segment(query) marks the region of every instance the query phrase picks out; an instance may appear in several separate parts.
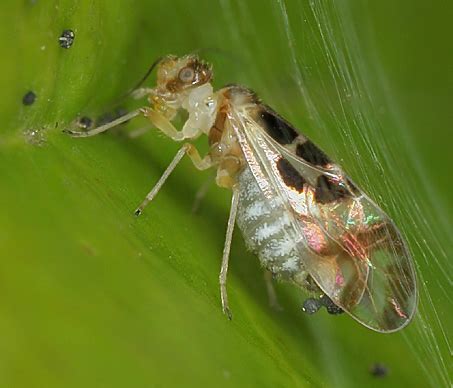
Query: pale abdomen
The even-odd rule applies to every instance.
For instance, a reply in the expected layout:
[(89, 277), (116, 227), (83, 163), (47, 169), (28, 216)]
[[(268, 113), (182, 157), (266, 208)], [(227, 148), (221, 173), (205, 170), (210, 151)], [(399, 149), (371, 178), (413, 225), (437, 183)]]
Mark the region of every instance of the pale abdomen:
[(266, 198), (257, 183), (250, 169), (247, 166), (238, 178), (240, 195), (237, 219), (237, 224), (242, 233), (248, 248), (257, 254), (263, 266), (275, 274), (288, 279), (304, 271), (303, 261), (297, 251), (296, 243), (297, 237), (291, 222), (291, 216), (280, 198), (276, 196), (270, 199)]

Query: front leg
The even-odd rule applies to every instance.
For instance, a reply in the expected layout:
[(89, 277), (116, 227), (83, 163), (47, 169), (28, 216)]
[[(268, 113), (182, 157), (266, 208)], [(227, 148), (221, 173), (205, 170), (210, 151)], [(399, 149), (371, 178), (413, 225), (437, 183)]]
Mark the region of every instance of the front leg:
[(176, 141), (181, 141), (189, 137), (184, 136), (183, 132), (177, 130), (168, 118), (158, 111), (148, 107), (144, 107), (135, 110), (112, 121), (101, 126), (99, 126), (88, 131), (82, 131), (67, 129), (63, 131), (73, 137), (90, 137), (105, 132), (138, 116), (141, 114), (145, 117), (149, 119), (154, 126), (167, 136)]
[(153, 125), (163, 133), (170, 138), (175, 141), (181, 141), (185, 139), (193, 139), (198, 137), (202, 132), (199, 127), (194, 127), (192, 122), (189, 126), (189, 119), (186, 123), (181, 131), (178, 131), (167, 116), (158, 110), (151, 108), (142, 108), (141, 111), (145, 117), (146, 117), (151, 121)]
[(171, 122), (165, 115), (158, 111), (154, 109), (146, 107), (140, 110), (146, 118), (150, 120), (155, 127), (168, 137), (175, 141), (181, 141), (185, 139), (183, 132), (177, 130)]
[(67, 129), (63, 131), (73, 137), (90, 137), (105, 132), (142, 114), (144, 117), (148, 118), (155, 127), (168, 137), (175, 141), (181, 141), (185, 139), (190, 139), (198, 137), (202, 132), (198, 129), (191, 129), (190, 133), (185, 133), (189, 131), (178, 131), (168, 118), (162, 113), (152, 108), (144, 107), (135, 110), (110, 122), (87, 131), (82, 131)]
[(68, 129), (62, 131), (66, 133), (73, 137), (90, 137), (106, 131), (117, 126), (126, 122), (138, 116), (142, 111), (143, 107), (142, 109), (138, 109), (124, 115), (110, 122), (92, 129), (88, 131), (80, 131)]

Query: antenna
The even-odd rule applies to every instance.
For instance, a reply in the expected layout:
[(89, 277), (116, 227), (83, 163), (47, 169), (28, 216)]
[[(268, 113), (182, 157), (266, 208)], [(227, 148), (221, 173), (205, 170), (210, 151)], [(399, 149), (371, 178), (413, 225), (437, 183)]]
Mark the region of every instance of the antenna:
[(133, 87), (128, 90), (124, 95), (119, 98), (120, 101), (131, 94), (134, 90), (138, 89), (147, 79), (154, 69), (161, 61), (161, 60), (165, 57), (161, 56), (154, 61), (145, 74), (139, 82)]

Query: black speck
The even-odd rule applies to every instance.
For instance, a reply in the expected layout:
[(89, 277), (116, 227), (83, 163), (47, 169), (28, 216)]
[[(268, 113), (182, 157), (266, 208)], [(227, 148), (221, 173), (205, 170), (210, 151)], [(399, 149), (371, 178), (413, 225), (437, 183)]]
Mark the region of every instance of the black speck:
[(29, 91), (24, 95), (22, 100), (23, 104), (24, 105), (28, 106), (33, 104), (34, 103), (36, 99), (36, 95), (33, 91)]
[(326, 307), (327, 312), (332, 315), (338, 315), (344, 313), (344, 310), (334, 304), (331, 305)]
[(328, 313), (334, 315), (342, 314), (345, 311), (342, 309), (333, 302), (328, 296), (324, 295), (320, 297), (320, 300), (319, 300), (322, 305), (325, 306)]
[(71, 30), (67, 29), (68, 30), (64, 30), (59, 38), (59, 41), (60, 47), (67, 49), (69, 49), (72, 45), (74, 41), (75, 37), (75, 33)]
[(388, 368), (384, 365), (380, 363), (376, 363), (372, 365), (370, 369), (370, 374), (373, 376), (378, 378), (382, 378), (387, 376), (389, 372)]
[(322, 305), (320, 301), (316, 299), (312, 298), (309, 298), (304, 301), (302, 308), (303, 311), (308, 314), (311, 315), (315, 313), (320, 309)]
[(84, 129), (89, 129), (92, 125), (93, 122), (92, 119), (86, 116), (85, 116), (81, 118), (80, 119), (78, 122), (79, 127), (83, 128)]

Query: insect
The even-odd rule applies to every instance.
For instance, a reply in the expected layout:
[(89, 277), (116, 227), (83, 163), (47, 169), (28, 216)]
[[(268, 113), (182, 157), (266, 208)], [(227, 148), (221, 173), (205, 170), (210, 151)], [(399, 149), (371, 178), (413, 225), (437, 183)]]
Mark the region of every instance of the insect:
[[(249, 249), (257, 254), (263, 267), (279, 279), (285, 280), (319, 295), (327, 295), (331, 307), (345, 311), (364, 326), (379, 332), (392, 332), (400, 329), (409, 323), (416, 309), (417, 300), (416, 277), (410, 255), (401, 234), (387, 215), (346, 176), (342, 169), (312, 142), (258, 98), (250, 89), (234, 84), (228, 85), (214, 92), (211, 82), (213, 76), (212, 67), (193, 54), (181, 57), (165, 56), (157, 62), (157, 85), (152, 88), (139, 88), (132, 93), (135, 98), (148, 98), (149, 105), (131, 112), (109, 123), (87, 131), (65, 131), (75, 137), (87, 137), (95, 135), (140, 115), (149, 119), (154, 126), (171, 139), (178, 142), (189, 141), (207, 135), (210, 150), (203, 158), (192, 143), (185, 142), (158, 181), (135, 212), (138, 216), (159, 191), (168, 177), (186, 154), (197, 169), (204, 170), (213, 167), (217, 169), (216, 184), (233, 191), (219, 278), (223, 312), (231, 318), (226, 285), (228, 266), (233, 229), (237, 222)], [(181, 130), (176, 129), (172, 122), (179, 110), (185, 110), (189, 115)]]

